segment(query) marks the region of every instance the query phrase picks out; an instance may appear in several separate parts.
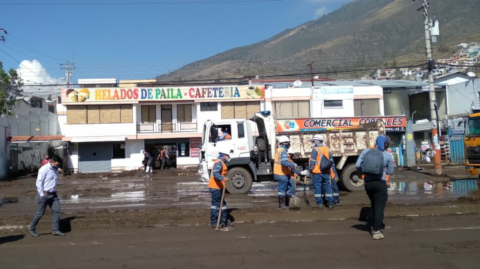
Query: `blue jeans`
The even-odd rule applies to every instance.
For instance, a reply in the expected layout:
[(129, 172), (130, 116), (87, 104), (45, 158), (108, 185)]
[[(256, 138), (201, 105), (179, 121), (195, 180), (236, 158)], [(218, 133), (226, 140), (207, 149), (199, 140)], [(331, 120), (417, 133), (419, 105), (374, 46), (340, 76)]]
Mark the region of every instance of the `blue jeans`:
[(60, 216), (61, 212), (59, 199), (57, 195), (58, 194), (47, 194), (42, 197), (37, 196), (38, 204), (38, 209), (30, 225), (30, 229), (35, 231), (37, 225), (40, 220), (43, 216), (45, 212), (47, 205), (50, 207), (53, 213), (53, 216), (52, 231), (59, 231), (59, 226)]
[(325, 202), (329, 205), (334, 205), (335, 203), (332, 192), (332, 187), (330, 183), (330, 174), (325, 173), (322, 173), (318, 174), (313, 174), (313, 178), (314, 192), (317, 205), (321, 205), (324, 203), (323, 199), (325, 199)]
[(211, 211), (211, 226), (212, 226), (216, 227), (220, 208), (221, 207), (222, 212), (221, 215), (220, 223), (220, 227), (225, 226), (226, 226), (228, 215), (227, 209), (227, 205), (225, 200), (224, 198), (223, 205), (224, 206), (220, 206), (220, 205), (222, 194), (222, 190), (209, 188), (209, 192), (212, 194)]
[(335, 203), (339, 203), (340, 202), (339, 197), (339, 190), (337, 182), (333, 179), (331, 179), (331, 184), (332, 192), (334, 200)]
[(277, 193), (279, 198), (283, 198), (286, 196), (294, 196), (295, 194), (295, 190), (293, 187), (295, 183), (293, 178), (289, 176), (284, 176), (274, 175), (274, 180), (278, 180), (278, 193)]

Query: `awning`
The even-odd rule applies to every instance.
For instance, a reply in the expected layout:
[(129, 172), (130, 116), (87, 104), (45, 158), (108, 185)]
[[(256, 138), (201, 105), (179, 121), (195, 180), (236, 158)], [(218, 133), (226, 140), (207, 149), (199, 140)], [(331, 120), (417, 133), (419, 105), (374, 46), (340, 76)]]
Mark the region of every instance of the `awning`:
[(58, 141), (62, 141), (62, 140), (64, 136), (62, 135), (49, 135), (45, 136), (12, 136), (7, 138), (7, 140), (11, 143), (32, 143), (30, 142), (38, 143), (47, 142)]
[(89, 142), (122, 142), (126, 140), (126, 137), (124, 136), (110, 137), (112, 136), (107, 136), (103, 137), (72, 137), (70, 141), (70, 142), (74, 143)]

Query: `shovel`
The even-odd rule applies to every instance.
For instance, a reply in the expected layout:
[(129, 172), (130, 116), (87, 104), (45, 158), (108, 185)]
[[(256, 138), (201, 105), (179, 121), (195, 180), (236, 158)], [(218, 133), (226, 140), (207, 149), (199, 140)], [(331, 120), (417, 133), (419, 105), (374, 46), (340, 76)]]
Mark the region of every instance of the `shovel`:
[[(296, 195), (294, 196), (293, 196), (290, 202), (289, 209), (292, 210), (300, 210), (300, 200)], [(295, 173), (294, 179), (293, 190), (295, 194), (296, 192), (296, 186), (297, 180), (297, 176)]]
[(226, 227), (220, 228), (220, 222), (222, 214), (222, 210), (224, 199), (226, 187), (225, 185), (222, 191), (222, 195), (220, 203), (219, 213), (217, 221), (217, 225), (215, 229), (215, 231), (220, 231), (225, 232), (233, 230), (232, 228), (228, 227)]
[(310, 206), (310, 201), (309, 203), (308, 197), (306, 193), (307, 180), (307, 176), (304, 176), (304, 195), (305, 201), (308, 206)]

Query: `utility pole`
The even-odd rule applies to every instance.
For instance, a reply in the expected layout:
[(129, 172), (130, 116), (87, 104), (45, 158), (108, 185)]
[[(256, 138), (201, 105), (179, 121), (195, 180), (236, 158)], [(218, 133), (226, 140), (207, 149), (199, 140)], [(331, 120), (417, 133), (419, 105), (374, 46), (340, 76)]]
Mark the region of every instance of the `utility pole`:
[(435, 153), (434, 158), (434, 172), (437, 176), (442, 174), (441, 154), (440, 148), (438, 128), (438, 124), (436, 98), (433, 73), (434, 65), (432, 50), (431, 36), (430, 27), (430, 20), (428, 12), (429, 4), (427, 0), (423, 0), (422, 7), (417, 10), (419, 11), (423, 10), (425, 31), (426, 46), (427, 66), (429, 77), (429, 94), (431, 115), (432, 129), (433, 145)]
[(66, 70), (66, 74), (67, 88), (68, 88), (70, 84), (70, 80), (72, 73), (73, 70), (75, 70), (75, 66), (74, 63), (69, 63), (68, 59), (66, 63), (67, 64), (60, 64), (60, 68), (63, 70)]
[(306, 65), (310, 67), (311, 78), (311, 82), (313, 88), (314, 87), (314, 83), (313, 70), (313, 63), (315, 62), (312, 62)]

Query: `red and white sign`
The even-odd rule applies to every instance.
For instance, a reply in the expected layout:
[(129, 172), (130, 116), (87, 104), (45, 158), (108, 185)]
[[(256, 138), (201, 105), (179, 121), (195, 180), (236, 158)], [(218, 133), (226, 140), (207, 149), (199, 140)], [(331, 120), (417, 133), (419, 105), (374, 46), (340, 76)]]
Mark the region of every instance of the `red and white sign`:
[(190, 157), (193, 158), (197, 158), (200, 156), (200, 152), (202, 139), (200, 138), (190, 138)]

